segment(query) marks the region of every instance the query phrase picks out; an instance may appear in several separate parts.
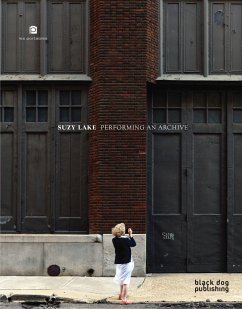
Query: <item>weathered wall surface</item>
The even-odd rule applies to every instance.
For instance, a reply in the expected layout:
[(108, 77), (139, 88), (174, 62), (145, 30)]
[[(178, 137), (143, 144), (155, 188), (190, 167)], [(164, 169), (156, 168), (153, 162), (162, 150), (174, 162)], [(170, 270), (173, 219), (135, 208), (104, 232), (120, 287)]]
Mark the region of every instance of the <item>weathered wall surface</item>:
[[(77, 235), (12, 235), (6, 234), (0, 236), (0, 275), (17, 276), (25, 275), (33, 276), (48, 275), (47, 268), (51, 265), (57, 265), (61, 268), (60, 276), (88, 276), (91, 274), (94, 276), (113, 276), (115, 272), (114, 257), (114, 249), (112, 243), (112, 235)], [(138, 245), (132, 249), (135, 265), (133, 276), (145, 276), (145, 261), (146, 257), (145, 240), (145, 235), (134, 235)]]

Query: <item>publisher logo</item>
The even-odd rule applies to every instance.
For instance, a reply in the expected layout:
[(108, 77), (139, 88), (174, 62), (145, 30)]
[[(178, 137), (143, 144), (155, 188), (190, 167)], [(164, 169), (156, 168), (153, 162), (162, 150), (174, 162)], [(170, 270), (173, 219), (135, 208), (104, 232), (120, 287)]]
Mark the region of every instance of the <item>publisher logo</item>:
[(38, 31), (37, 26), (32, 25), (32, 26), (29, 27), (29, 34), (37, 34)]
[(36, 36), (38, 33), (38, 27), (34, 25), (32, 25), (28, 27), (28, 29), (29, 35), (27, 36), (19, 37), (19, 40), (24, 41), (45, 41), (43, 40), (47, 41), (47, 37), (42, 37)]

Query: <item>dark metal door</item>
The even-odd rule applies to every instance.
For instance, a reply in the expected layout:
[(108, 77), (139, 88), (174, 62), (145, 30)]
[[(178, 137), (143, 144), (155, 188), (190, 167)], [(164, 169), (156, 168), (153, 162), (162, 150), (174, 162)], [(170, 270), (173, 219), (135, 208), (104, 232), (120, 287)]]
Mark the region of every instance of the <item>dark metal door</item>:
[(226, 270), (226, 191), (225, 183), (226, 177), (226, 132), (225, 93), (219, 90), (211, 90), (195, 91), (189, 93), (189, 102), (187, 106), (188, 122), (190, 128), (187, 135), (188, 140), (187, 157), (187, 272), (220, 272)]
[[(148, 177), (150, 185), (148, 195), (149, 210), (148, 225), (148, 272), (186, 272), (186, 254), (187, 250), (186, 245), (186, 178), (186, 132), (182, 131), (171, 132), (158, 130), (149, 131), (149, 144), (153, 146), (149, 150), (149, 173)], [(154, 124), (165, 123), (169, 123), (186, 122), (186, 114), (184, 113), (186, 102), (186, 97), (183, 91), (174, 92), (158, 91), (153, 98), (153, 109), (150, 115)]]
[(8, 232), (17, 230), (17, 198), (18, 193), (17, 188), (17, 181), (18, 169), (17, 171), (18, 134), (17, 91), (17, 89), (13, 87), (9, 87), (1, 91), (0, 114), (1, 133), (0, 144), (0, 168), (1, 172), (0, 185), (0, 193), (1, 201), (0, 214), (1, 218), (0, 223), (0, 230)]
[(86, 28), (86, 2), (82, 0), (62, 1), (64, 0), (58, 1), (52, 0), (48, 2), (48, 35), (49, 39), (48, 50), (48, 72), (78, 72), (79, 74), (85, 71), (85, 64), (86, 52), (85, 48), (86, 38), (85, 32)]
[[(185, 87), (180, 91), (175, 92), (174, 87), (169, 90), (153, 91), (152, 100), (152, 110), (150, 118), (154, 124), (186, 123), (189, 127), (188, 131), (173, 131), (161, 130), (149, 132), (149, 160), (148, 174), (149, 186), (148, 203), (149, 207), (148, 216), (148, 272), (221, 272), (226, 270), (227, 251), (226, 232), (226, 163), (227, 158), (226, 151), (226, 92), (218, 89), (191, 90)], [(180, 97), (180, 118), (178, 117), (179, 109), (178, 97)]]
[[(56, 150), (55, 159), (56, 181), (55, 204), (55, 230), (60, 231), (85, 232), (87, 227), (87, 140), (87, 132), (75, 130), (71, 132), (64, 130), (55, 132)], [(61, 87), (55, 91), (56, 109), (56, 118), (58, 123), (78, 126), (79, 123), (85, 124), (87, 121), (86, 101), (87, 103), (87, 92), (80, 87), (75, 88)]]
[(228, 176), (227, 180), (228, 184), (228, 216), (227, 220), (228, 234), (228, 238), (227, 242), (228, 244), (227, 267), (229, 272), (242, 272), (242, 248), (241, 244), (242, 226), (242, 154), (242, 91), (230, 91), (228, 94), (228, 151)]
[[(209, 72), (212, 74), (241, 74), (242, 70), (242, 52), (241, 48), (242, 42), (242, 26), (241, 22), (242, 14), (242, 2), (237, 0), (235, 1), (208, 1), (208, 5), (203, 1), (178, 0), (178, 1), (164, 0), (161, 10), (162, 27), (163, 31), (161, 34), (163, 41), (162, 47), (164, 56), (163, 67), (164, 73), (170, 74), (179, 73), (204, 73), (207, 71), (206, 64), (209, 63)], [(205, 51), (207, 43), (209, 50)]]
[(43, 232), (47, 232), (51, 231), (51, 212), (50, 208), (51, 190), (50, 152), (51, 146), (51, 113), (50, 94), (47, 88), (31, 88), (29, 87), (23, 90), (23, 101), (22, 109), (23, 113), (22, 134), (22, 178), (21, 184), (22, 192), (22, 199), (21, 230), (27, 232), (35, 232), (39, 231)]
[(224, 73), (241, 74), (242, 66), (242, 53), (241, 49), (242, 37), (241, 35), (242, 31), (241, 19), (242, 15), (242, 1), (218, 1), (212, 1), (209, 3), (210, 7), (210, 60), (210, 73)]
[(25, 86), (19, 85), (15, 87), (3, 87), (1, 94), (0, 112), (1, 132), (1, 202), (0, 223), (2, 232), (29, 232), (33, 233), (66, 232), (87, 232), (87, 132), (75, 130), (74, 132), (59, 131), (57, 128), (60, 123), (64, 125), (77, 125), (81, 123), (86, 123), (86, 115), (87, 92), (85, 87), (65, 86), (60, 87), (54, 86)]
[(165, 62), (164, 72), (169, 73), (202, 73), (202, 41), (203, 43), (202, 34), (203, 17), (202, 10), (202, 1), (184, 1), (164, 1), (164, 21), (163, 25), (164, 33), (164, 50)]
[[(2, 48), (2, 71), (6, 73), (24, 72), (27, 73), (37, 73), (40, 69), (40, 40), (35, 40), (35, 37), (40, 36), (39, 30), (40, 22), (40, 4), (38, 0), (25, 1), (25, 0), (7, 0), (3, 1), (2, 10), (3, 23), (2, 32), (3, 41)], [(34, 26), (38, 29), (36, 34), (30, 34), (29, 26)]]

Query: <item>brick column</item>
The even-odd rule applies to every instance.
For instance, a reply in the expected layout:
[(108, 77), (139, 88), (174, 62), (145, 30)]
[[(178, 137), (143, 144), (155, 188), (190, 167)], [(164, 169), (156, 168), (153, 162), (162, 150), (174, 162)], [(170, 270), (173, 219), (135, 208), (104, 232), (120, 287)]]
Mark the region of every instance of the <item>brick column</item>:
[[(93, 81), (91, 87), (89, 95), (89, 123), (102, 124), (147, 124), (147, 82), (152, 82), (157, 77), (158, 63), (158, 1), (136, 0), (92, 0), (90, 4), (90, 74)], [(147, 197), (146, 168), (146, 131), (96, 131), (90, 133), (89, 144), (89, 229), (90, 233), (109, 233), (111, 229), (116, 223), (123, 222), (132, 227), (136, 233), (144, 233), (146, 229), (146, 203)]]

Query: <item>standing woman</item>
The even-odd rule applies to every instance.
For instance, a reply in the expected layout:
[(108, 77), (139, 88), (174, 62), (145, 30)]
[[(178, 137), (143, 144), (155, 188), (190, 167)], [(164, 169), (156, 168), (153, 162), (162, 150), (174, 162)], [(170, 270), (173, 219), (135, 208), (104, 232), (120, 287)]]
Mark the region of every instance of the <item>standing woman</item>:
[(115, 255), (116, 273), (114, 281), (120, 285), (120, 292), (119, 299), (121, 300), (121, 304), (128, 304), (127, 298), (128, 286), (130, 282), (131, 275), (134, 268), (134, 263), (133, 259), (131, 255), (131, 247), (135, 247), (136, 243), (132, 235), (132, 230), (130, 227), (128, 230), (129, 237), (125, 235), (125, 227), (124, 223), (121, 223), (116, 225), (116, 226), (112, 228), (112, 233), (115, 237), (112, 240), (115, 250)]

